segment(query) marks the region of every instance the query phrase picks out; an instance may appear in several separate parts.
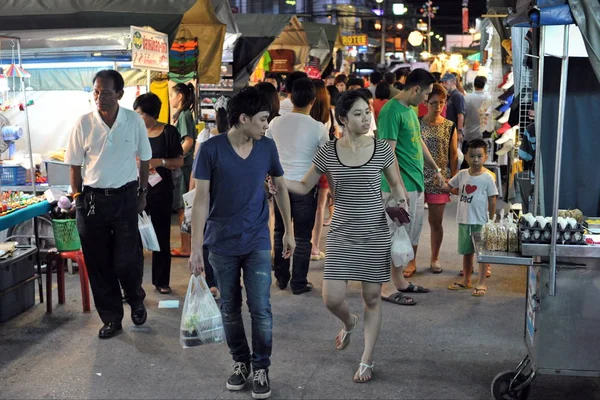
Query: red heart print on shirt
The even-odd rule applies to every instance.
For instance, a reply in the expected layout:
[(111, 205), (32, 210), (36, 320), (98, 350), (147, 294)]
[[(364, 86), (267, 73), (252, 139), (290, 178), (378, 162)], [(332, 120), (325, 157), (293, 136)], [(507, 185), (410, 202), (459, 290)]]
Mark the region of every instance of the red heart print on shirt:
[(465, 187), (465, 191), (467, 194), (471, 194), (475, 192), (477, 190), (477, 186), (475, 185), (468, 185), (468, 183)]

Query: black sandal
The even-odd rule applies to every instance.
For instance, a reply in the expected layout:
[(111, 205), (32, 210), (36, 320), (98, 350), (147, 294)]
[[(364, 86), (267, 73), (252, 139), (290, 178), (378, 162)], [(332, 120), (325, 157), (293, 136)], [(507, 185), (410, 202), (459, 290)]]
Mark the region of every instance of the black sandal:
[(396, 289), (400, 292), (405, 293), (429, 293), (430, 289), (423, 287), (424, 286), (415, 285), (410, 282), (407, 288), (405, 289)]
[(381, 296), (382, 301), (386, 301), (397, 305), (401, 305), (412, 306), (417, 304), (415, 300), (410, 297), (406, 296), (403, 293), (397, 292), (387, 297), (383, 296)]

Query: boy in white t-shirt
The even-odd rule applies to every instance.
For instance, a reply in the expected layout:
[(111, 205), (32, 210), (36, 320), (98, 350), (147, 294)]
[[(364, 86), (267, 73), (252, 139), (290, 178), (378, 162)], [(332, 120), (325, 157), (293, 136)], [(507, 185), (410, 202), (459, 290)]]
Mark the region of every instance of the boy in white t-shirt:
[[(451, 290), (467, 290), (472, 288), (471, 277), (473, 269), (474, 248), (472, 238), (472, 232), (480, 232), (489, 219), (495, 219), (496, 199), (499, 194), (494, 179), (487, 169), (483, 167), (487, 157), (487, 143), (479, 138), (469, 142), (465, 159), (469, 165), (469, 169), (462, 170), (444, 185), (444, 191), (449, 192), (458, 189), (459, 202), (457, 212), (457, 221), (459, 225), (458, 246), (458, 252), (463, 255), (463, 281), (454, 283), (447, 288)], [(472, 295), (476, 297), (483, 297), (486, 292), (486, 264), (479, 263), (479, 278)]]

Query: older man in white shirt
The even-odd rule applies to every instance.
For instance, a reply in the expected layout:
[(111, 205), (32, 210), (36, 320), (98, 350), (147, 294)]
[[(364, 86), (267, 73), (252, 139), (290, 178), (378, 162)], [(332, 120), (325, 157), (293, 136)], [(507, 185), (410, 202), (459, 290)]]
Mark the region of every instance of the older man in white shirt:
[[(71, 186), (77, 209), (77, 224), (96, 308), (104, 324), (98, 333), (101, 339), (111, 338), (122, 329), (122, 320), (124, 313), (121, 294), (122, 286), (131, 308), (131, 317), (134, 324), (141, 325), (145, 323), (147, 315), (143, 302), (145, 293), (142, 287), (143, 267), (143, 256), (139, 235), (137, 214), (145, 208), (149, 167), (149, 160), (153, 157), (144, 122), (136, 112), (120, 107), (118, 101), (123, 97), (124, 81), (118, 71), (104, 70), (97, 73), (93, 81), (93, 94), (97, 109), (81, 117), (75, 125), (70, 137), (64, 162), (71, 165)], [(137, 160), (139, 158), (139, 183)]]

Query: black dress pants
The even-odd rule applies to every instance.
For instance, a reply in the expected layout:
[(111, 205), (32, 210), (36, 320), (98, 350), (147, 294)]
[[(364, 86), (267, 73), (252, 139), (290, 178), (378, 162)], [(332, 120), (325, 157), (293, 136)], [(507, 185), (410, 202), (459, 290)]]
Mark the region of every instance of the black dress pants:
[(171, 224), (171, 207), (173, 200), (173, 192), (172, 188), (165, 185), (166, 189), (158, 188), (160, 184), (148, 195), (146, 211), (150, 217), (159, 243), (160, 251), (152, 253), (152, 284), (157, 287), (164, 287), (169, 286), (170, 282), (171, 262), (171, 250), (170, 246)]
[(115, 191), (100, 191), (85, 187), (82, 195), (77, 198), (77, 225), (96, 308), (103, 322), (121, 322), (124, 314), (121, 286), (132, 307), (144, 301), (145, 293), (142, 287), (143, 269), (143, 256), (138, 227), (137, 198), (137, 182), (132, 182)]

